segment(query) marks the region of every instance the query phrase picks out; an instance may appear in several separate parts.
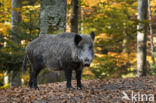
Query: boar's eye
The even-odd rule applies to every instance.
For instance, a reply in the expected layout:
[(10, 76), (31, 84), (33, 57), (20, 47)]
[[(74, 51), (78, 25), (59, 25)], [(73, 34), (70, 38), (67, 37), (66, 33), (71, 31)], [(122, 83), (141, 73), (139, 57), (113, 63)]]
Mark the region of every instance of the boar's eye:
[(90, 44), (89, 49), (92, 49), (94, 47), (91, 45)]
[(83, 49), (83, 46), (78, 46), (79, 49)]

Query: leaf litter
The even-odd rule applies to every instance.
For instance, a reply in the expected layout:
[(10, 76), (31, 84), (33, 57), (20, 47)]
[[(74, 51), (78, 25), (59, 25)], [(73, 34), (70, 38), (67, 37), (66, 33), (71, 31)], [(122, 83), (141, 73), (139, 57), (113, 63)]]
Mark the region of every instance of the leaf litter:
[[(82, 80), (83, 88), (82, 90), (77, 89), (75, 80), (72, 81), (73, 86), (75, 89), (70, 90), (66, 88), (66, 82), (60, 82), (45, 84), (39, 85), (39, 90), (32, 89), (27, 87), (23, 87), (4, 89), (0, 89), (0, 103), (136, 103), (155, 103), (156, 99), (154, 96), (154, 101), (141, 101), (141, 99), (138, 99), (140, 95), (139, 94), (152, 94), (156, 97), (156, 76), (149, 76), (147, 77), (136, 78), (132, 78), (106, 79), (84, 80)], [(123, 95), (123, 91), (130, 97), (133, 91), (134, 93), (138, 93), (136, 96), (137, 101), (125, 99), (122, 99)]]

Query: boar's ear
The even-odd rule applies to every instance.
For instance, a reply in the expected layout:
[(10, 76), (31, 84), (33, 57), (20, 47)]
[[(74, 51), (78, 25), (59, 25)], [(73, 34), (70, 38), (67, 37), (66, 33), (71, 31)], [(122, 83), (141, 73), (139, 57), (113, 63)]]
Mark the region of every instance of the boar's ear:
[(93, 32), (91, 32), (90, 35), (93, 41), (95, 38), (95, 33)]
[(74, 42), (77, 46), (78, 44), (82, 39), (82, 37), (80, 35), (76, 34), (74, 38)]

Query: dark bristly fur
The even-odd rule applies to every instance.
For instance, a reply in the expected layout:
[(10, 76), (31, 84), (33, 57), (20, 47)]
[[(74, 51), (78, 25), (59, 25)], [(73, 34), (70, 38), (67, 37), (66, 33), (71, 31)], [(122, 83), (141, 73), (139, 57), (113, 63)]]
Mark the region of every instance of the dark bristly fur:
[(93, 45), (94, 47), (93, 42), (95, 35), (92, 31), (90, 35), (71, 33), (64, 33), (56, 35), (42, 35), (35, 39), (26, 46), (26, 53), (25, 58), (23, 63), (23, 67), (26, 68), (26, 59), (28, 58), (30, 61), (32, 68), (30, 71), (30, 77), (29, 86), (32, 88), (38, 88), (37, 85), (37, 76), (40, 71), (44, 68), (48, 68), (50, 70), (64, 70), (66, 79), (67, 81), (67, 87), (70, 88), (72, 87), (71, 82), (72, 69), (73, 71), (74, 69), (76, 73), (77, 85), (80, 89), (82, 87), (81, 82), (81, 77), (82, 71), (84, 66), (89, 66), (94, 56)]

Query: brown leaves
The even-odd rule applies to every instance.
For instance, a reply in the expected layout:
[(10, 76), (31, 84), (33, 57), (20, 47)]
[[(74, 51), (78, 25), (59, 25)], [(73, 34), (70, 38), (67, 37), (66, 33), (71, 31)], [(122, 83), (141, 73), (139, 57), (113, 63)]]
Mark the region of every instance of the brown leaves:
[(65, 82), (60, 82), (48, 84), (41, 85), (39, 86), (40, 90), (36, 90), (25, 87), (6, 89), (1, 89), (0, 92), (0, 103), (10, 103), (8, 102), (15, 103), (31, 103), (29, 102), (38, 103), (86, 103), (132, 103), (132, 101), (131, 100), (127, 100), (123, 99), (122, 101), (123, 94), (123, 90), (130, 97), (133, 90), (135, 93), (152, 94), (156, 95), (156, 77), (152, 76), (154, 77), (131, 78), (121, 79), (108, 79), (98, 80), (100, 79), (94, 80), (82, 80), (84, 88), (81, 90), (76, 89), (76, 80), (72, 81), (73, 85), (74, 88), (75, 86), (75, 89), (71, 90), (66, 89), (65, 84)]

